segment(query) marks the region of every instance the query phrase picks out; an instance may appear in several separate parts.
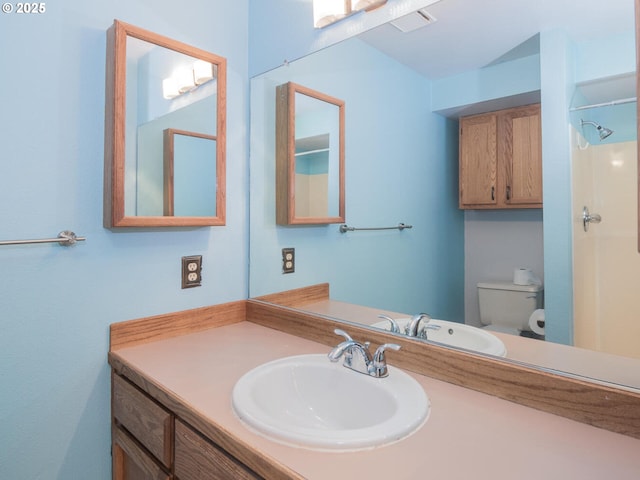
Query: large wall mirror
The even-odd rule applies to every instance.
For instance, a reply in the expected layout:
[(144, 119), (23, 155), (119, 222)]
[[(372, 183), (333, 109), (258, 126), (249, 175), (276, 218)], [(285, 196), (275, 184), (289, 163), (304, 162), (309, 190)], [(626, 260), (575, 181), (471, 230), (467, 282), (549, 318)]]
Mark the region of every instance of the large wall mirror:
[(344, 133), (345, 106), (342, 100), (292, 82), (277, 86), (276, 97), (276, 216), (278, 225), (324, 224), (345, 222), (344, 188), (344, 146), (345, 142)]
[(225, 225), (226, 77), (226, 60), (217, 55), (116, 20), (108, 32), (107, 57), (104, 226), (108, 228), (119, 227), (207, 226)]
[[(574, 2), (534, 2), (503, 0), (487, 3), (442, 0), (427, 8), (438, 21), (409, 32), (388, 23), (251, 79), (250, 293), (252, 297), (328, 282), (333, 300), (369, 307), (375, 312), (429, 313), (435, 318), (481, 327), (477, 284), (481, 282), (511, 282), (520, 267), (530, 268), (544, 286), (545, 340), (517, 337), (519, 346), (508, 349), (508, 359), (640, 388), (640, 309), (634, 300), (640, 277), (640, 256), (637, 252), (637, 213), (634, 209), (637, 187), (634, 6), (632, 0), (587, 1), (576, 11)], [(410, 222), (412, 230), (340, 233), (338, 226), (287, 228), (278, 226), (275, 216), (275, 87), (292, 81), (337, 96), (347, 103), (345, 126), (346, 192), (349, 224), (367, 227)], [(542, 105), (543, 209), (502, 211), (461, 211), (458, 207), (458, 131), (459, 117), (537, 103)], [(558, 364), (540, 346), (546, 344), (596, 357), (599, 368), (586, 372), (577, 365)], [(278, 253), (285, 247), (296, 247), (296, 273), (283, 275)], [(584, 205), (603, 219), (585, 232), (582, 215)], [(622, 361), (624, 378), (610, 376), (609, 361)], [(615, 133), (601, 140), (598, 128), (582, 120), (604, 126)], [(488, 17), (495, 19), (490, 27), (476, 20)]]

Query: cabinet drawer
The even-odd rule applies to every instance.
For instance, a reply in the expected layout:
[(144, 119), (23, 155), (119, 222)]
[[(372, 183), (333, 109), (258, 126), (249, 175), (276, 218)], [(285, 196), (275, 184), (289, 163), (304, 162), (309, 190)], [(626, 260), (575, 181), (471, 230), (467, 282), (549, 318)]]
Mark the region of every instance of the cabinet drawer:
[(132, 437), (119, 427), (114, 426), (112, 432), (113, 450), (113, 478), (116, 480), (170, 480), (170, 476), (158, 466), (157, 461), (153, 459), (141, 449)]
[(112, 376), (112, 390), (113, 394), (112, 409), (114, 419), (129, 432), (167, 468), (171, 468), (172, 450), (172, 419), (171, 414), (125, 379), (117, 375)]
[(180, 480), (253, 480), (262, 478), (250, 470), (237, 460), (207, 440), (182, 422), (176, 419), (175, 426), (175, 475)]

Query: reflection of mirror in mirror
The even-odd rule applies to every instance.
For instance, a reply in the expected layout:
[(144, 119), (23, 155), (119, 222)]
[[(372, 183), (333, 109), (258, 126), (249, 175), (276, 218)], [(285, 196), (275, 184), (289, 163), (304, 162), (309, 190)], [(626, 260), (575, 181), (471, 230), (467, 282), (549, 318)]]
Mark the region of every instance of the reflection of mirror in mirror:
[[(310, 137), (301, 138), (297, 136), (295, 142), (295, 196), (296, 200), (295, 207), (295, 216), (300, 217), (331, 217), (329, 205), (329, 190), (330, 186), (329, 177), (329, 156), (330, 134), (321, 134)], [(296, 117), (296, 131), (300, 131), (298, 127), (298, 117)]]
[(296, 92), (295, 99), (295, 213), (296, 217), (339, 217), (339, 212), (339, 120), (339, 106)]
[(215, 216), (217, 203), (215, 186), (217, 182), (216, 161), (216, 136), (172, 129), (165, 129), (164, 134), (164, 214), (171, 216)]
[(344, 221), (344, 102), (338, 99), (295, 83), (289, 82), (277, 87), (276, 128), (276, 201), (277, 221), (278, 225), (340, 223)]
[[(438, 17), (449, 21), (403, 36), (388, 25), (325, 49), (252, 79), (252, 141), (261, 142), (253, 133), (264, 131), (266, 115), (254, 116), (254, 99), (261, 100), (265, 86), (290, 81), (309, 84), (313, 77), (314, 88), (334, 92), (349, 103), (349, 180), (350, 217), (361, 223), (394, 223), (398, 211), (414, 225), (410, 238), (374, 233), (346, 239), (335, 232), (275, 232), (264, 226), (262, 210), (270, 207), (252, 204), (251, 236), (261, 240), (251, 244), (250, 294), (255, 296), (326, 282), (331, 285), (331, 299), (404, 314), (426, 311), (441, 319), (457, 321), (479, 326), (477, 283), (481, 281), (510, 281), (515, 268), (526, 266), (545, 279), (546, 318), (553, 331), (546, 340), (571, 345), (575, 341), (572, 272), (571, 219), (581, 222), (570, 206), (571, 176), (568, 165), (577, 161), (565, 133), (570, 123), (580, 134), (580, 117), (569, 113), (569, 108), (635, 96), (634, 85), (635, 67), (632, 1), (614, 0), (603, 9), (604, 18), (585, 11), (568, 18), (560, 6), (554, 23), (518, 36), (505, 29), (487, 38), (484, 28), (465, 32), (470, 20), (466, 11), (451, 12), (455, 2), (439, 2), (429, 9)], [(458, 117), (542, 102), (544, 209), (486, 212), (457, 210)], [(608, 148), (618, 152), (616, 142), (633, 142), (625, 151), (635, 152), (635, 117), (629, 113), (610, 107), (591, 109), (590, 117), (617, 132), (628, 131), (630, 136), (611, 135)], [(315, 252), (303, 271), (285, 279), (268, 262), (269, 255), (262, 245), (273, 251), (284, 245)], [(512, 336), (527, 350), (526, 362), (552, 368), (538, 340)], [(579, 266), (598, 278), (608, 270), (622, 279), (611, 261), (586, 261)], [(263, 158), (254, 159), (252, 151), (252, 193), (269, 187), (269, 176), (260, 177)], [(599, 319), (598, 328), (611, 339), (629, 335)], [(577, 82), (572, 93), (558, 79), (563, 68), (578, 68), (564, 73)], [(603, 355), (594, 378), (608, 380), (606, 363), (610, 356)], [(621, 293), (638, 284), (635, 276), (614, 289)], [(593, 293), (590, 311), (600, 309), (599, 296)], [(635, 302), (622, 309), (637, 317)], [(597, 163), (597, 149), (591, 145), (589, 154)], [(535, 4), (520, 5), (511, 14), (520, 8), (536, 10)], [(415, 43), (416, 34), (433, 38)], [(415, 60), (423, 55), (427, 60), (420, 67)], [(625, 263), (637, 265), (637, 253)], [(611, 205), (614, 214), (628, 210)], [(633, 152), (625, 164), (635, 165)], [(594, 201), (608, 203), (612, 199), (600, 197)], [(625, 383), (640, 388), (640, 381)], [(474, 272), (484, 276), (472, 280)], [(442, 47), (456, 44), (455, 50)], [(626, 199), (635, 198), (635, 190)]]
[[(163, 206), (166, 201), (163, 196), (163, 131), (168, 128), (200, 132), (215, 136), (216, 130), (216, 81), (203, 82), (200, 74), (200, 85), (196, 88), (193, 70), (198, 59), (134, 38), (128, 38), (127, 61), (126, 136), (127, 140), (125, 189), (127, 193), (125, 200), (125, 212), (127, 216), (163, 216)], [(170, 81), (175, 84), (175, 93), (167, 93), (167, 85)], [(214, 170), (216, 155), (208, 157)], [(203, 187), (208, 191), (215, 189), (215, 183)], [(181, 216), (186, 215), (176, 210), (173, 215)], [(207, 193), (196, 191), (198, 197)], [(207, 216), (215, 216), (215, 211)]]

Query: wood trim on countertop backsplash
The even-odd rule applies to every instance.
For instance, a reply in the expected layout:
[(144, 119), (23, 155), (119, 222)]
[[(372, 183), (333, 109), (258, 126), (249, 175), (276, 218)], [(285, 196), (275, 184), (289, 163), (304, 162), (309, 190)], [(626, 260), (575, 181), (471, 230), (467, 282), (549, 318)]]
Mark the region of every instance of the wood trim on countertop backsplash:
[(330, 288), (328, 283), (314, 285), (257, 297), (255, 299), (284, 306), (295, 307), (300, 307), (308, 304), (330, 299)]
[(110, 325), (110, 351), (172, 337), (196, 332), (225, 325), (244, 321), (246, 317), (246, 300), (204, 307), (115, 323)]

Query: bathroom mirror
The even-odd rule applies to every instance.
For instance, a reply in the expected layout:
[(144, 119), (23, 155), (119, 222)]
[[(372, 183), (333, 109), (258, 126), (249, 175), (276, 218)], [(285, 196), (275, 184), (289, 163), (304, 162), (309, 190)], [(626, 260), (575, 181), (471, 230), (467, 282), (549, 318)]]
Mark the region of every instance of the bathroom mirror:
[[(633, 1), (616, 0), (603, 5), (591, 0), (578, 12), (567, 2), (497, 2), (490, 7), (469, 2), (460, 8), (445, 0), (427, 8), (438, 22), (415, 32), (401, 33), (391, 24), (319, 51), (251, 79), (251, 249), (250, 294), (254, 297), (327, 282), (334, 300), (369, 307), (374, 312), (430, 313), (436, 318), (479, 326), (477, 282), (510, 280), (516, 267), (530, 267), (543, 281), (547, 320), (561, 329), (559, 336), (547, 335), (547, 342), (575, 351), (601, 354), (598, 369), (587, 375), (599, 380), (617, 382), (609, 377), (608, 360), (615, 356), (631, 363), (626, 372), (634, 378), (619, 382), (640, 389), (640, 361), (629, 354), (604, 352), (601, 344), (573, 347), (575, 323), (585, 320), (580, 302), (586, 300), (598, 307), (585, 310), (599, 313), (604, 300), (615, 292), (597, 293), (613, 285), (605, 274), (617, 275), (625, 287), (637, 285), (640, 268), (635, 250), (632, 258), (589, 257), (579, 264), (597, 284), (592, 295), (581, 293), (573, 275), (584, 271), (573, 267), (573, 240), (594, 245), (606, 240), (636, 241), (636, 219), (616, 221), (616, 235), (592, 226), (585, 237), (580, 217), (583, 205), (571, 206), (572, 168), (588, 154), (588, 163), (611, 170), (614, 177), (636, 180), (638, 175), (625, 169), (636, 164), (635, 154), (628, 159), (622, 144), (636, 144), (635, 103), (597, 108), (591, 105), (635, 97), (635, 58)], [(365, 227), (412, 223), (412, 230), (341, 233), (338, 227), (286, 229), (274, 225), (274, 114), (272, 106), (274, 87), (290, 81), (331, 93), (349, 104), (346, 121), (349, 223)], [(461, 212), (457, 207), (458, 120), (459, 116), (541, 102), (542, 106), (544, 208), (511, 212)], [(507, 352), (510, 359), (576, 374), (581, 369), (554, 363), (555, 359), (543, 352), (540, 340), (517, 337), (522, 347)], [(608, 313), (592, 323), (612, 339), (626, 337), (633, 325), (622, 327), (620, 314)], [(283, 276), (280, 263), (272, 255), (284, 247), (296, 247), (296, 272)], [(602, 122), (616, 133), (602, 142), (579, 124), (581, 118)], [(577, 80), (569, 95), (559, 73), (565, 59), (578, 70), (567, 73)], [(490, 36), (474, 20), (489, 13), (497, 20)], [(616, 301), (621, 312), (637, 317), (639, 312)], [(350, 321), (355, 318), (331, 310), (325, 314)], [(589, 183), (604, 186), (602, 170)], [(599, 194), (594, 197), (599, 206), (613, 199)], [(421, 51), (432, 60), (416, 66)], [(482, 87), (491, 89), (491, 96), (477, 97)], [(545, 7), (554, 11), (553, 19), (545, 15)], [(629, 252), (613, 246), (606, 252)], [(625, 213), (612, 203), (612, 213)], [(518, 32), (507, 27), (519, 24)]]
[(106, 103), (105, 126), (104, 226), (108, 228), (131, 227), (211, 226), (225, 225), (226, 79), (226, 59), (212, 53), (116, 20), (107, 34)]
[(223, 192), (220, 188), (210, 189), (212, 181), (217, 184), (216, 179), (225, 175), (224, 163), (211, 160), (216, 159), (217, 141), (215, 136), (169, 128), (164, 131), (164, 216), (212, 217), (216, 216), (217, 206), (222, 200)]
[(288, 82), (276, 88), (276, 220), (279, 225), (327, 224), (344, 222), (345, 216), (344, 185), (344, 155), (345, 147), (344, 128), (345, 108), (344, 101), (292, 82)]

